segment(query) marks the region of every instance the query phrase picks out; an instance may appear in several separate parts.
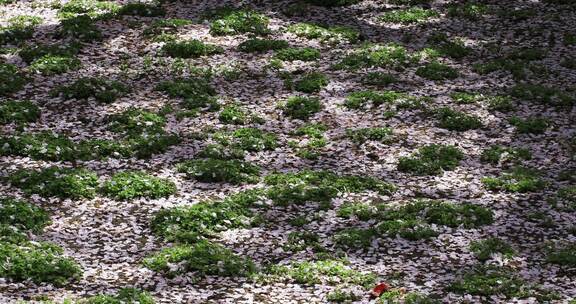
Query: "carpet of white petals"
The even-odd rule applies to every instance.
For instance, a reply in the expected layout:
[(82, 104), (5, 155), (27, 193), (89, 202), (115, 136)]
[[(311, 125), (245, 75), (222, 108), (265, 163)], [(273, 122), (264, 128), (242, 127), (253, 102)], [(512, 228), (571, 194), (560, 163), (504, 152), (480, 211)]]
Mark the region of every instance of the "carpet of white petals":
[[(9, 100), (30, 100), (40, 108), (41, 116), (35, 123), (0, 125), (0, 136), (48, 131), (66, 135), (74, 141), (118, 138), (109, 128), (108, 117), (134, 107), (156, 112), (170, 104), (177, 110), (166, 115), (165, 131), (179, 135), (181, 142), (145, 159), (112, 157), (93, 160), (51, 161), (0, 152), (0, 173), (3, 178), (22, 168), (38, 169), (52, 166), (85, 168), (96, 172), (101, 182), (123, 170), (141, 170), (176, 183), (177, 193), (165, 198), (118, 200), (99, 194), (93, 199), (64, 199), (25, 193), (4, 179), (0, 180), (0, 195), (22, 199), (47, 209), (52, 221), (42, 232), (30, 236), (32, 240), (56, 243), (81, 266), (82, 276), (63, 286), (0, 278), (0, 304), (47, 299), (59, 303), (100, 294), (111, 294), (126, 286), (148, 291), (157, 303), (325, 303), (336, 288), (352, 292), (357, 303), (376, 303), (368, 294), (378, 282), (387, 282), (392, 290), (431, 296), (444, 303), (568, 303), (576, 294), (575, 264), (554, 264), (547, 259), (550, 245), (563, 246), (576, 241), (574, 209), (553, 206), (558, 190), (574, 184), (575, 178), (559, 179), (559, 173), (576, 168), (574, 154), (576, 70), (560, 65), (566, 58), (576, 59), (576, 45), (567, 41), (576, 29), (575, 6), (538, 1), (480, 1), (490, 9), (476, 20), (447, 15), (449, 4), (463, 1), (438, 0), (424, 6), (440, 13), (419, 23), (387, 23), (379, 17), (390, 10), (409, 7), (376, 0), (364, 0), (348, 6), (328, 7), (305, 5), (290, 16), (285, 12), (295, 1), (163, 1), (164, 17), (119, 16), (94, 22), (103, 34), (102, 40), (84, 43), (76, 56), (81, 62), (80, 68), (51, 76), (33, 72), (15, 51), (3, 51), (0, 61), (18, 66), (28, 78), (22, 90), (0, 97), (0, 103)], [(172, 244), (152, 232), (150, 224), (159, 209), (190, 205), (210, 199), (217, 200), (245, 189), (263, 187), (264, 181), (255, 184), (201, 183), (176, 171), (176, 163), (191, 159), (210, 141), (196, 135), (242, 127), (220, 122), (218, 112), (201, 112), (195, 117), (176, 117), (180, 100), (155, 89), (163, 81), (188, 76), (193, 68), (212, 68), (215, 74), (210, 80), (222, 105), (234, 103), (263, 119), (263, 124), (250, 123), (246, 125), (277, 134), (279, 145), (272, 150), (246, 153), (245, 161), (260, 167), (262, 177), (274, 172), (294, 172), (306, 169), (373, 177), (396, 185), (397, 191), (387, 196), (374, 192), (340, 193), (325, 210), (313, 202), (289, 206), (271, 206), (263, 212), (262, 224), (251, 227), (228, 229), (211, 236), (210, 240), (254, 261), (257, 266), (314, 260), (317, 254), (313, 248), (292, 252), (286, 246), (290, 232), (309, 231), (318, 234), (320, 244), (330, 253), (348, 259), (350, 269), (377, 275), (375, 283), (366, 287), (350, 284), (298, 284), (294, 279), (264, 281), (243, 277), (210, 275), (201, 277), (192, 271), (171, 277), (144, 267), (142, 260)], [(474, 227), (431, 225), (438, 235), (429, 239), (415, 240), (378, 233), (368, 246), (352, 249), (335, 245), (333, 237), (340, 229), (373, 227), (375, 222), (338, 216), (337, 211), (346, 201), (401, 205), (418, 198), (479, 205), (493, 212), (493, 223)], [(404, 68), (374, 67), (355, 69), (333, 69), (333, 65), (365, 43), (399, 43), (412, 53), (431, 45), (428, 39), (435, 32), (461, 40), (471, 52), (459, 60), (441, 55), (437, 60), (457, 70), (458, 78), (434, 81), (415, 74), (430, 58)], [(212, 36), (209, 21), (198, 21), (204, 11), (226, 5), (253, 9), (269, 17), (271, 34), (265, 38), (286, 40), (291, 46), (317, 48), (321, 53), (320, 61), (284, 61), (279, 70), (268, 67), (276, 52), (246, 53), (236, 49), (250, 34)], [(533, 156), (520, 164), (540, 171), (547, 186), (532, 192), (520, 193), (488, 190), (481, 179), (498, 175), (512, 166), (509, 162), (496, 164), (481, 161), (481, 152), (493, 145), (527, 148)], [(532, 288), (555, 295), (549, 300), (538, 300), (535, 296), (479, 295), (456, 292), (447, 288), (466, 272), (481, 265), (508, 269)], [(288, 141), (302, 139), (292, 132), (306, 122), (286, 116), (277, 105), (292, 95), (318, 96), (324, 108), (308, 120), (326, 125), (327, 145), (319, 149), (318, 159), (301, 158)], [(573, 99), (567, 107), (512, 97), (513, 110), (506, 112), (495, 111), (482, 101), (457, 105), (449, 95), (456, 91), (481, 92), (485, 95), (506, 95), (518, 83), (540, 84), (565, 91)], [(191, 19), (193, 23), (177, 28), (178, 39), (196, 39), (222, 47), (224, 52), (185, 60), (162, 54), (163, 43), (147, 38), (142, 32), (155, 21), (167, 18)], [(58, 0), (16, 1), (0, 5), (0, 25), (6, 26), (10, 18), (21, 15), (42, 17), (27, 45), (63, 42), (52, 35), (59, 30)], [(398, 160), (429, 144), (455, 145), (465, 154), (454, 170), (444, 170), (436, 175), (418, 175), (398, 170)], [(391, 90), (430, 98), (422, 110), (401, 110), (389, 119), (381, 108), (354, 110), (342, 106), (350, 92), (369, 90)], [(123, 82), (131, 91), (111, 103), (54, 96), (49, 91), (82, 77), (103, 77)], [(545, 49), (545, 57), (526, 63), (546, 68), (546, 72), (526, 70), (523, 78), (516, 77), (505, 69), (479, 75), (472, 67), (522, 48)], [(359, 31), (363, 41), (352, 43), (345, 41), (326, 42), (296, 36), (285, 29), (298, 22), (348, 26)], [(451, 131), (438, 125), (438, 117), (428, 111), (447, 106), (478, 117), (483, 127), (464, 131)], [(291, 73), (297, 79), (300, 71), (322, 71), (330, 82), (317, 93), (301, 93), (287, 86), (282, 76)], [(472, 242), (496, 236), (514, 248), (515, 255), (492, 254), (486, 261), (479, 261), (469, 247)], [(345, 130), (372, 127), (391, 127), (397, 139), (390, 142), (368, 141), (359, 145), (348, 138)], [(508, 121), (512, 117), (546, 117), (550, 125), (540, 134), (522, 134)], [(374, 70), (393, 74), (400, 81), (382, 86), (367, 85), (362, 78)], [(529, 8), (534, 14), (514, 20), (499, 11), (516, 11)], [(291, 224), (298, 215), (307, 219), (303, 226)]]

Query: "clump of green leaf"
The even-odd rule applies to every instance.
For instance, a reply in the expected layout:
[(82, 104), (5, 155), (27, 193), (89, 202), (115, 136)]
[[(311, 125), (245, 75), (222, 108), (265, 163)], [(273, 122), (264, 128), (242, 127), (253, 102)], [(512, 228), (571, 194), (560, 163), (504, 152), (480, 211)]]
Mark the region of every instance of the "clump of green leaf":
[(19, 51), (18, 54), (26, 63), (30, 64), (35, 60), (48, 55), (64, 57), (74, 57), (78, 53), (80, 48), (80, 44), (76, 42), (71, 42), (67, 44), (35, 44), (23, 46)]
[(58, 167), (49, 167), (39, 171), (28, 169), (21, 169), (8, 176), (8, 180), (12, 185), (21, 189), (28, 195), (36, 194), (46, 197), (56, 197), (64, 199), (69, 198), (74, 199), (91, 198), (95, 197), (98, 184), (98, 178), (96, 174), (86, 169), (60, 168)]
[(466, 47), (463, 41), (459, 39), (451, 39), (444, 33), (436, 33), (427, 40), (432, 44), (434, 49), (439, 52), (440, 55), (447, 56), (456, 59), (461, 59), (469, 55), (471, 52), (470, 48)]
[(235, 35), (245, 33), (250, 33), (258, 35), (267, 35), (272, 31), (268, 28), (269, 22), (269, 18), (263, 14), (255, 11), (235, 9), (227, 7), (223, 7), (210, 12), (211, 18), (210, 29), (210, 33), (217, 36), (230, 35)]
[(333, 241), (336, 246), (351, 249), (356, 249), (369, 248), (371, 245), (373, 237), (376, 235), (376, 231), (374, 229), (352, 228), (347, 228), (339, 231), (335, 233), (333, 237)]
[(513, 50), (505, 56), (509, 59), (512, 60), (524, 60), (528, 61), (541, 60), (545, 58), (547, 54), (547, 51), (543, 49), (535, 48), (518, 48)]
[(358, 202), (344, 202), (337, 211), (337, 216), (344, 218), (348, 218), (349, 219), (355, 217), (361, 220), (366, 221), (377, 217), (378, 212), (378, 208), (368, 203)]
[(244, 109), (240, 106), (236, 104), (232, 104), (225, 106), (222, 110), (219, 115), (219, 119), (222, 123), (229, 124), (244, 125), (252, 122), (259, 123), (263, 122), (261, 118), (251, 113)]
[(0, 151), (0, 155), (13, 155), (30, 157), (34, 159), (39, 159), (57, 161), (68, 161), (76, 159), (78, 152), (74, 143), (67, 137), (49, 132), (40, 132), (42, 133), (30, 134), (24, 134), (12, 136), (0, 137), (0, 142), (1, 146)]
[(245, 151), (237, 148), (233, 145), (232, 146), (228, 146), (221, 144), (208, 144), (200, 151), (196, 155), (196, 157), (201, 158), (205, 158), (225, 160), (236, 159), (243, 159), (245, 155)]
[(443, 303), (439, 300), (426, 295), (414, 292), (406, 292), (399, 289), (391, 289), (384, 292), (379, 298), (378, 304), (397, 304), (401, 303), (410, 304), (438, 304)]
[(83, 0), (71, 0), (61, 5), (58, 10), (57, 16), (61, 19), (68, 19), (76, 17), (80, 15), (86, 15), (94, 19), (103, 19), (107, 18), (112, 17), (120, 10), (120, 6), (116, 3), (109, 1)]
[(462, 18), (472, 20), (478, 20), (488, 12), (488, 7), (484, 4), (474, 1), (470, 1), (463, 4), (451, 4), (447, 6), (447, 16), (453, 18)]
[(194, 23), (190, 20), (186, 19), (175, 19), (172, 18), (168, 19), (164, 19), (156, 20), (150, 24), (150, 26), (143, 30), (143, 34), (147, 37), (154, 37), (157, 39), (163, 36), (176, 34), (179, 28), (192, 24)]
[(485, 239), (471, 242), (470, 249), (474, 254), (480, 261), (485, 261), (489, 259), (494, 253), (499, 253), (507, 257), (511, 257), (515, 255), (515, 250), (508, 243), (503, 240), (499, 238), (492, 237)]
[(556, 197), (553, 199), (554, 207), (566, 210), (576, 210), (576, 186), (566, 186), (559, 189), (556, 194)]
[(216, 94), (216, 90), (212, 87), (207, 79), (201, 78), (183, 78), (170, 81), (165, 81), (160, 83), (156, 86), (156, 90), (165, 92), (167, 94), (171, 97), (187, 98), (195, 96), (203, 96), (205, 95), (212, 96)]
[(120, 113), (111, 115), (109, 119), (110, 123), (109, 129), (115, 132), (125, 134), (131, 136), (140, 135), (146, 133), (158, 133), (162, 132), (166, 122), (165, 118), (161, 115), (138, 108), (129, 108)]
[(151, 224), (152, 231), (170, 241), (185, 242), (183, 243), (194, 242), (202, 238), (213, 236), (218, 232), (228, 229), (247, 227), (255, 220), (256, 216), (255, 209), (259, 207), (258, 202), (264, 199), (263, 194), (261, 190), (248, 190), (230, 196), (220, 201), (204, 201), (188, 206), (181, 206), (173, 208), (160, 210), (155, 216)]
[(525, 134), (527, 133), (534, 134), (543, 134), (547, 130), (550, 125), (550, 121), (548, 119), (540, 117), (529, 117), (524, 119), (517, 117), (511, 117), (509, 120), (510, 124), (516, 127), (517, 132)]
[(279, 173), (271, 174), (265, 177), (265, 183), (272, 187), (267, 191), (267, 196), (278, 205), (301, 204), (308, 202), (328, 202), (342, 192), (347, 192), (356, 193), (366, 191), (375, 191), (383, 195), (389, 195), (395, 191), (395, 186), (389, 183), (370, 177), (366, 177), (351, 175), (340, 175), (327, 171), (310, 171), (307, 170), (295, 173)]
[(253, 53), (258, 52), (258, 53), (270, 51), (275, 50), (280, 50), (288, 48), (289, 46), (288, 42), (284, 40), (267, 39), (263, 39), (253, 38), (243, 42), (238, 45), (238, 50), (248, 53)]
[(552, 105), (565, 106), (569, 106), (573, 105), (576, 101), (576, 97), (562, 91), (556, 88), (535, 84), (518, 84), (512, 88), (510, 94), (514, 97), (523, 100), (532, 101), (545, 104)]
[(309, 262), (310, 261), (294, 262), (289, 265), (274, 265), (268, 271), (268, 279), (273, 280), (285, 280), (287, 279), (299, 284), (313, 285), (320, 284), (336, 285), (337, 284), (351, 284), (366, 287), (370, 286), (376, 281), (376, 275), (371, 273), (366, 273), (358, 271), (348, 266), (346, 262), (341, 260), (322, 260)]
[(564, 266), (573, 267), (576, 263), (576, 244), (570, 243), (559, 247), (555, 246), (549, 249), (549, 252), (546, 258), (547, 262)]
[(193, 113), (196, 113), (201, 111), (214, 112), (220, 110), (220, 104), (215, 96), (207, 95), (202, 95), (194, 95), (185, 99), (181, 104), (184, 107)]
[(295, 252), (301, 251), (310, 248), (315, 251), (320, 252), (325, 250), (320, 243), (320, 237), (317, 233), (313, 232), (305, 231), (296, 231), (288, 233), (288, 238), (286, 243), (283, 247), (287, 250)]
[(561, 60), (560, 65), (561, 66), (568, 69), (576, 70), (576, 58), (574, 57), (566, 57)]
[(503, 173), (498, 177), (487, 177), (482, 179), (482, 182), (487, 189), (495, 191), (517, 192), (521, 193), (538, 191), (544, 189), (546, 185), (545, 181), (541, 179), (539, 172), (533, 169), (522, 167), (516, 167)]
[(165, 197), (167, 197), (177, 192), (176, 185), (171, 181), (167, 179), (159, 178), (142, 171), (126, 171), (117, 173), (104, 183), (101, 190), (107, 195), (117, 199), (126, 200), (142, 197), (154, 199)]
[(508, 96), (499, 95), (496, 95), (492, 96), (486, 96), (484, 100), (490, 110), (492, 110), (502, 112), (508, 112), (514, 110), (514, 105), (512, 100), (513, 99)]
[(0, 277), (8, 279), (17, 282), (29, 280), (35, 283), (51, 283), (57, 286), (62, 286), (72, 281), (80, 279), (81, 273), (81, 267), (72, 259), (64, 256), (62, 248), (50, 243), (40, 242), (24, 242), (18, 244), (4, 243), (0, 243), (0, 263), (4, 266), (0, 268)]
[(66, 19), (61, 21), (61, 25), (60, 29), (58, 33), (58, 37), (62, 37), (64, 38), (68, 37), (77, 39), (84, 42), (88, 42), (97, 41), (102, 39), (102, 33), (98, 27), (93, 23), (96, 21), (87, 15), (79, 15), (72, 18)]
[(130, 154), (140, 158), (145, 158), (149, 157), (153, 154), (165, 152), (171, 146), (179, 142), (179, 136), (165, 131), (164, 127), (166, 123), (165, 118), (161, 115), (140, 109), (134, 108), (129, 108), (123, 112), (110, 116), (110, 129), (116, 133), (120, 133), (123, 137), (123, 143), (128, 146), (130, 150)]
[(302, 76), (295, 84), (295, 89), (300, 92), (309, 93), (313, 93), (318, 92), (328, 85), (329, 81), (328, 77), (322, 73), (318, 72), (311, 72)]
[(268, 150), (273, 150), (277, 145), (277, 138), (276, 134), (267, 132), (254, 128), (241, 128), (229, 133), (218, 133), (214, 135), (214, 139), (224, 146), (239, 150), (252, 152), (256, 152)]
[(44, 227), (50, 223), (50, 219), (48, 213), (43, 209), (27, 202), (5, 197), (0, 197), (0, 226), (7, 226), (23, 232), (27, 232), (29, 231), (37, 233), (42, 231)]
[(214, 89), (206, 78), (195, 77), (197, 78), (183, 78), (162, 82), (156, 86), (156, 90), (165, 92), (171, 97), (183, 98), (182, 105), (189, 110), (198, 111), (202, 110), (211, 111), (219, 111), (220, 106), (215, 96), (217, 91)]
[(395, 75), (387, 73), (381, 72), (369, 72), (363, 77), (362, 82), (367, 85), (381, 86), (385, 86), (394, 83), (399, 82), (399, 81)]
[(167, 55), (171, 57), (178, 58), (197, 58), (203, 56), (207, 56), (215, 54), (219, 54), (223, 52), (223, 48), (219, 46), (211, 44), (206, 44), (200, 40), (194, 39), (189, 40), (177, 41), (169, 41), (162, 47), (162, 51)]
[(20, 101), (9, 100), (3, 102), (0, 106), (0, 125), (12, 123), (16, 123), (20, 124), (32, 122), (36, 121), (40, 116), (41, 113), (39, 108), (35, 104), (30, 101), (26, 100)]
[(339, 288), (336, 289), (327, 294), (326, 299), (331, 302), (338, 303), (350, 303), (355, 301), (359, 301), (362, 297), (358, 295), (351, 291), (346, 291)]
[(201, 182), (225, 182), (234, 184), (249, 183), (255, 183), (259, 179), (260, 169), (258, 167), (243, 161), (237, 160), (204, 159), (203, 159), (198, 160), (191, 160), (180, 163), (177, 167), (178, 172), (186, 174), (187, 177), (195, 179)]
[(166, 12), (160, 5), (159, 3), (154, 3), (132, 2), (133, 3), (128, 3), (122, 6), (118, 12), (119, 15), (126, 15), (146, 17), (153, 17), (164, 16)]
[(414, 240), (430, 238), (439, 235), (436, 231), (432, 229), (432, 224), (457, 228), (455, 227), (473, 228), (493, 223), (493, 212), (489, 209), (479, 206), (467, 203), (463, 204), (456, 204), (447, 202), (418, 200), (407, 204), (396, 207), (383, 207), (377, 217), (380, 221), (376, 228), (379, 233), (383, 233), (392, 236), (399, 235), (404, 238)]
[(328, 43), (335, 43), (345, 41), (352, 43), (357, 42), (360, 38), (360, 33), (356, 30), (352, 28), (344, 26), (328, 26), (309, 23), (297, 23), (288, 27), (287, 31), (299, 37), (310, 39), (318, 39), (323, 42)]
[(298, 48), (288, 47), (280, 50), (276, 53), (275, 58), (286, 61), (293, 61), (297, 60), (304, 61), (314, 61), (320, 59), (321, 54), (320, 51), (314, 48), (308, 47)]
[(454, 79), (458, 78), (459, 74), (458, 71), (449, 66), (439, 62), (434, 61), (423, 66), (418, 68), (416, 71), (416, 75), (431, 80), (437, 81), (441, 80)]
[(26, 79), (15, 65), (10, 64), (0, 63), (0, 95), (9, 95), (13, 93), (17, 92), (23, 88), (27, 81)]
[(418, 5), (422, 5), (431, 4), (429, 3), (433, 0), (391, 0), (387, 1), (391, 4), (400, 5), (411, 5), (409, 6)]
[(122, 83), (117, 81), (94, 77), (84, 77), (79, 79), (67, 86), (59, 86), (50, 93), (54, 96), (62, 95), (63, 99), (87, 99), (91, 97), (95, 98), (97, 101), (105, 103), (110, 103), (129, 92), (128, 88)]
[(42, 22), (42, 18), (34, 16), (21, 15), (21, 16), (12, 17), (8, 21), (8, 25), (6, 26), (0, 27), (0, 45), (12, 44), (17, 45), (21, 44), (25, 40), (32, 38), (34, 31), (34, 27)]
[(330, 7), (335, 7), (346, 6), (358, 3), (363, 0), (305, 0), (305, 2), (315, 5), (319, 6)]
[[(193, 244), (185, 244), (167, 248), (145, 259), (143, 263), (147, 267), (155, 271), (163, 273), (169, 276), (173, 276), (184, 273), (193, 272), (200, 277), (208, 275), (229, 276), (247, 276), (256, 272), (256, 266), (250, 259), (239, 256), (232, 251), (220, 245), (205, 240), (201, 240)], [(170, 266), (175, 264), (179, 264), (178, 269)]]
[(328, 143), (328, 141), (324, 134), (327, 129), (326, 125), (313, 123), (309, 123), (300, 127), (293, 132), (293, 135), (300, 136), (305, 138), (299, 142), (295, 141), (290, 141), (288, 144), (296, 151), (296, 155), (303, 158), (308, 159), (317, 159), (320, 155), (321, 151)]
[(49, 132), (40, 132), (31, 134), (25, 133), (12, 136), (0, 137), (0, 155), (9, 155), (24, 156), (39, 160), (68, 161), (97, 159), (110, 156), (118, 156), (127, 157), (131, 155), (133, 151), (127, 143), (109, 140), (92, 139), (75, 142), (63, 135)]
[(546, 67), (538, 64), (533, 63), (533, 61), (541, 60), (546, 57), (546, 53), (543, 49), (523, 48), (519, 48), (492, 60), (482, 63), (474, 64), (472, 69), (476, 72), (483, 75), (502, 70), (510, 73), (517, 79), (526, 79), (530, 74), (539, 75), (548, 73)]
[(323, 107), (319, 99), (315, 97), (296, 96), (292, 96), (287, 99), (284, 105), (281, 106), (282, 111), (283, 109), (284, 114), (292, 118), (297, 119), (306, 120), (316, 113), (321, 111)]
[(33, 72), (38, 73), (45, 75), (50, 75), (61, 74), (72, 70), (76, 70), (80, 68), (81, 64), (80, 60), (76, 58), (71, 56), (49, 55), (45, 55), (33, 61), (29, 66), (29, 70)]
[(468, 92), (459, 91), (455, 91), (455, 92), (450, 93), (450, 97), (453, 101), (454, 103), (459, 104), (472, 104), (482, 99), (483, 96), (481, 94)]
[(338, 63), (333, 67), (339, 69), (356, 70), (362, 68), (380, 67), (385, 68), (393, 68), (397, 70), (401, 70), (418, 62), (419, 60), (418, 56), (412, 54), (404, 47), (396, 43), (380, 44), (375, 44), (367, 43), (357, 50), (347, 55)]
[(394, 10), (392, 11), (386, 12), (379, 17), (380, 20), (386, 22), (407, 24), (423, 22), (435, 17), (439, 16), (438, 12), (430, 9), (426, 9), (417, 7), (410, 7), (412, 8)]
[(482, 127), (482, 123), (480, 119), (476, 116), (457, 111), (452, 109), (448, 107), (443, 107), (436, 110), (436, 114), (439, 120), (438, 125), (441, 128), (447, 129), (453, 131), (465, 131), (470, 130), (477, 129)]
[(388, 143), (394, 140), (394, 133), (391, 128), (383, 127), (377, 127), (375, 128), (365, 128), (351, 129), (347, 129), (346, 132), (347, 137), (352, 141), (358, 144), (361, 144), (367, 141), (376, 141), (384, 143)]
[(523, 160), (530, 160), (532, 156), (530, 151), (528, 149), (524, 148), (505, 147), (496, 145), (493, 145), (483, 151), (481, 155), (481, 161), (490, 163), (496, 165), (502, 163), (508, 162), (517, 163)]
[(444, 170), (449, 171), (454, 170), (462, 159), (464, 159), (464, 155), (461, 150), (454, 146), (447, 145), (431, 144), (420, 148), (416, 153), (409, 157), (400, 157), (398, 165), (398, 170), (404, 172), (408, 172), (419, 175), (436, 175), (441, 174)]
[(464, 274), (449, 285), (447, 289), (449, 291), (461, 294), (467, 294), (479, 296), (489, 297), (497, 295), (509, 298), (526, 298), (532, 296), (538, 296), (540, 292), (532, 287), (518, 276), (507, 269), (488, 266), (486, 267), (478, 267)]
[(104, 294), (96, 295), (82, 300), (77, 304), (119, 304), (123, 303), (136, 304), (154, 304), (155, 302), (153, 297), (148, 292), (144, 291), (134, 288), (123, 288), (118, 290), (116, 294)]

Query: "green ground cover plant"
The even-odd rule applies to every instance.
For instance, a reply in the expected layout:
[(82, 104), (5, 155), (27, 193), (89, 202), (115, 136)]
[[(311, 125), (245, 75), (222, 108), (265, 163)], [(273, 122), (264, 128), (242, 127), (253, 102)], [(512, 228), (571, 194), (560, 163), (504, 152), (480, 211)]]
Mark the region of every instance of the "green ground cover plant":
[(65, 100), (70, 99), (87, 99), (91, 97), (95, 98), (97, 101), (105, 103), (110, 103), (118, 98), (127, 94), (130, 90), (122, 83), (117, 81), (96, 77), (82, 77), (67, 86), (60, 86), (53, 90), (51, 94), (54, 96), (62, 96)]
[(292, 264), (284, 266), (274, 266), (270, 268), (268, 280), (290, 280), (300, 284), (312, 285), (326, 283), (330, 285), (334, 285), (338, 283), (345, 283), (362, 286), (368, 286), (377, 280), (375, 274), (361, 272), (354, 269), (347, 265), (344, 261), (338, 260), (322, 260), (320, 261), (313, 261), (293, 262)]
[(399, 171), (412, 173), (418, 175), (437, 175), (444, 171), (450, 171), (455, 169), (464, 157), (463, 153), (459, 148), (448, 145), (431, 144), (426, 146), (421, 147), (418, 151), (411, 156), (407, 157), (400, 157), (398, 164), (398, 169)]
[(499, 238), (492, 237), (486, 239), (475, 241), (470, 244), (470, 249), (479, 260), (482, 261), (488, 260), (494, 253), (499, 253), (506, 257), (511, 257), (515, 255), (515, 250), (505, 241)]
[(317, 39), (326, 43), (336, 43), (346, 41), (344, 42), (354, 43), (358, 41), (360, 37), (360, 33), (355, 29), (344, 26), (331, 26), (308, 23), (297, 23), (287, 27), (287, 32), (292, 33), (299, 37), (310, 39)]
[[(145, 259), (143, 263), (147, 267), (155, 271), (163, 273), (168, 276), (173, 276), (188, 272), (193, 272), (198, 276), (214, 275), (225, 276), (248, 276), (256, 271), (256, 266), (249, 258), (245, 258), (238, 255), (221, 245), (204, 240), (191, 244), (184, 244), (166, 248), (159, 252)], [(169, 265), (176, 263), (183, 265), (177, 270), (172, 270)]]
[(8, 25), (6, 26), (0, 27), (0, 45), (11, 44), (18, 45), (27, 40), (33, 37), (34, 31), (34, 27), (42, 23), (42, 18), (34, 16), (21, 15), (19, 16), (13, 17), (8, 20)]
[(287, 99), (285, 103), (281, 107), (285, 115), (295, 119), (307, 120), (316, 113), (321, 111), (323, 107), (319, 99), (315, 97), (296, 96), (292, 96)]
[(486, 177), (482, 179), (482, 182), (487, 189), (495, 191), (517, 192), (521, 193), (538, 191), (543, 189), (546, 185), (546, 182), (540, 177), (540, 173), (536, 170), (525, 167), (518, 166), (504, 172), (497, 177)]
[(269, 18), (263, 14), (255, 11), (234, 9), (227, 7), (223, 7), (210, 12), (209, 11), (211, 21), (210, 26), (210, 33), (217, 36), (230, 35), (235, 35), (245, 33), (252, 33), (258, 35), (266, 35), (270, 33), (270, 29), (268, 28), (269, 22)]
[(96, 174), (86, 169), (61, 168), (57, 167), (49, 167), (41, 170), (21, 169), (8, 176), (8, 181), (14, 186), (19, 188), (25, 193), (29, 195), (36, 194), (46, 197), (56, 197), (64, 199), (69, 198), (74, 199), (91, 198), (95, 197), (98, 185), (98, 178)]
[(258, 202), (264, 198), (264, 193), (260, 190), (247, 190), (229, 196), (223, 200), (217, 201), (205, 201), (189, 206), (182, 206), (168, 209), (164, 209), (158, 212), (153, 219), (151, 225), (152, 231), (170, 241), (175, 241), (185, 243), (195, 242), (199, 239), (213, 236), (217, 233), (226, 229), (249, 227), (252, 222), (256, 220), (256, 211), (259, 206)]
[(402, 23), (406, 24), (423, 22), (429, 19), (436, 17), (440, 15), (435, 11), (430, 9), (425, 9), (418, 7), (410, 7), (412, 8), (394, 10), (392, 11), (386, 12), (380, 16), (380, 20), (385, 22), (398, 23)]
[(463, 112), (458, 111), (448, 107), (443, 107), (436, 110), (436, 114), (438, 118), (438, 125), (439, 127), (453, 131), (457, 131), (461, 132), (481, 128), (482, 124), (481, 120), (477, 117)]
[(315, 48), (307, 47), (299, 48), (289, 47), (285, 47), (287, 48), (282, 48), (277, 51), (275, 57), (281, 60), (286, 61), (293, 61), (297, 60), (304, 61), (315, 61), (321, 58), (321, 52)]
[(159, 178), (142, 171), (124, 171), (115, 174), (102, 185), (102, 192), (111, 197), (122, 200), (128, 200), (141, 197), (156, 199), (157, 198), (167, 197), (177, 192), (176, 184), (168, 179)]
[(343, 57), (341, 61), (333, 66), (336, 69), (356, 70), (362, 68), (374, 67), (391, 68), (398, 70), (402, 70), (417, 63), (419, 60), (418, 56), (408, 51), (404, 46), (394, 43), (382, 44), (366, 43), (356, 50)]
[(3, 266), (0, 270), (0, 277), (19, 282), (27, 280), (37, 283), (51, 283), (57, 286), (62, 286), (79, 279), (82, 271), (79, 265), (70, 258), (63, 256), (63, 250), (59, 247), (53, 244), (41, 242), (27, 242), (19, 244), (0, 243), (0, 260)]
[(124, 303), (137, 304), (152, 304), (156, 303), (154, 299), (150, 294), (151, 293), (135, 288), (126, 287), (120, 289), (114, 294), (101, 294), (80, 300), (77, 304), (120, 304)]
[(510, 162), (513, 163), (518, 163), (524, 160), (529, 160), (533, 157), (529, 149), (523, 148), (507, 147), (496, 145), (492, 145), (484, 150), (481, 155), (481, 161), (490, 163), (494, 165)]
[(240, 160), (201, 159), (182, 162), (177, 167), (178, 172), (186, 174), (187, 177), (195, 179), (201, 182), (225, 182), (234, 184), (249, 183), (254, 183), (258, 180), (261, 168)]
[(458, 71), (451, 67), (445, 64), (435, 61), (418, 68), (416, 71), (416, 75), (427, 79), (436, 81), (456, 79), (459, 75)]
[(206, 44), (200, 40), (194, 39), (189, 40), (173, 41), (168, 42), (162, 47), (162, 51), (167, 55), (171, 57), (178, 58), (197, 58), (202, 56), (206, 56), (223, 53), (223, 48), (219, 46), (211, 44)]
[(17, 66), (10, 64), (0, 63), (0, 95), (9, 95), (13, 93), (17, 92), (23, 88), (27, 81), (23, 74), (19, 70)]
[(303, 75), (300, 79), (295, 82), (295, 87), (296, 91), (307, 93), (314, 93), (318, 92), (328, 85), (330, 79), (326, 75), (320, 72), (311, 72)]
[(368, 141), (376, 141), (384, 143), (388, 143), (394, 140), (394, 133), (391, 128), (383, 127), (377, 127), (373, 128), (369, 128), (347, 129), (346, 134), (350, 139), (352, 141), (358, 144), (364, 143)]
[(0, 125), (12, 123), (24, 124), (37, 121), (40, 118), (41, 112), (38, 106), (30, 101), (26, 100), (18, 101), (13, 100), (9, 100), (0, 104)]

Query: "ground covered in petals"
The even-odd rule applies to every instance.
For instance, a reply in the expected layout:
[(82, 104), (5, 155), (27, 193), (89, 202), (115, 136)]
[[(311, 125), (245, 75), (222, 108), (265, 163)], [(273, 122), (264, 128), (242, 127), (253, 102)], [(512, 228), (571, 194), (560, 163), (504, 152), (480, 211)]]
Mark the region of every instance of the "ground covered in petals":
[(0, 0), (0, 303), (576, 303), (576, 128), (576, 3), (568, 0), (499, 1), (375, 0), (184, 1)]

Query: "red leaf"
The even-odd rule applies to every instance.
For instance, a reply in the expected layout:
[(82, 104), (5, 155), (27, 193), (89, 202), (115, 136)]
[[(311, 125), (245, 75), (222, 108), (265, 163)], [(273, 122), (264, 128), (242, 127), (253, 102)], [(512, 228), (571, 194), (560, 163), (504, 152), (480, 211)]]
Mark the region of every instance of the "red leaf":
[(382, 293), (390, 289), (390, 287), (387, 283), (383, 282), (375, 286), (371, 292), (371, 295), (374, 297), (380, 297)]

